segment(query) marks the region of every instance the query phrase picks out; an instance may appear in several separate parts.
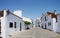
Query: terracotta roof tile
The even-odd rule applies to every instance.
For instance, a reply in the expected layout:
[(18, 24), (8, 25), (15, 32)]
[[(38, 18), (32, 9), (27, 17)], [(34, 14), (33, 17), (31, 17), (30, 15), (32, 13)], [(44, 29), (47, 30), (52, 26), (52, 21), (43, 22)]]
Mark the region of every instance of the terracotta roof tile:
[(49, 15), (51, 15), (51, 18), (57, 18), (57, 14), (49, 12), (46, 13)]

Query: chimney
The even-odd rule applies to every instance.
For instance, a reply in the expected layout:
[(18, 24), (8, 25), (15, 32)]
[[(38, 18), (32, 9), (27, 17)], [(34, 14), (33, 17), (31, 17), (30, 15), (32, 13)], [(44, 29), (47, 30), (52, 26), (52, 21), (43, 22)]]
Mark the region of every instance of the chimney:
[(56, 14), (56, 10), (54, 10), (55, 16)]

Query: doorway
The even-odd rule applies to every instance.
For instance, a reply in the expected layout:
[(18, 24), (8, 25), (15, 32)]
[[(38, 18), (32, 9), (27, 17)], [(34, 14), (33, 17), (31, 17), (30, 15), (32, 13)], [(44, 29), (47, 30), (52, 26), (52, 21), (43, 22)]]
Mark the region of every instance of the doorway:
[(48, 29), (46, 27), (46, 23), (45, 25), (45, 29)]
[(22, 27), (21, 25), (22, 25), (20, 22), (20, 32)]
[(1, 33), (1, 21), (0, 23), (0, 35)]

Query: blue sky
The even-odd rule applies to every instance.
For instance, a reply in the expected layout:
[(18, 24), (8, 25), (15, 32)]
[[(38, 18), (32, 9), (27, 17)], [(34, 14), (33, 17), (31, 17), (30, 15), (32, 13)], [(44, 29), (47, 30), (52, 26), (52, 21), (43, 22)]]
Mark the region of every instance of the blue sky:
[(42, 13), (44, 13), (48, 11), (54, 12), (52, 11), (57, 10), (57, 13), (60, 13), (60, 0), (0, 0), (0, 10), (7, 9), (8, 9), (13, 12), (13, 11), (18, 10), (19, 10), (19, 9), (23, 11), (23, 16), (28, 17), (32, 19), (37, 19), (35, 18), (41, 17)]

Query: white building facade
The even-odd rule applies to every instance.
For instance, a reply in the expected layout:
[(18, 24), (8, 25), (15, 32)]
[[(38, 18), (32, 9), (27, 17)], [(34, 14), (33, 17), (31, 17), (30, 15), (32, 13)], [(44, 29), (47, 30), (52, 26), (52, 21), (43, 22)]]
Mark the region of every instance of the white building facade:
[(35, 19), (35, 24), (34, 22), (35, 26), (36, 27), (40, 27), (41, 24), (39, 23), (41, 23), (40, 18), (36, 18), (38, 19)]
[(57, 29), (55, 31), (58, 33), (60, 33), (60, 14), (57, 14), (57, 22), (55, 28)]
[(8, 10), (4, 10), (0, 11), (0, 34), (1, 32), (0, 36), (3, 38), (7, 38), (11, 36), (12, 36), (13, 33), (19, 31), (26, 29), (25, 28), (24, 22), (23, 22), (22, 18), (12, 13)]
[(59, 21), (60, 17), (60, 14), (56, 14), (56, 12), (48, 12), (44, 14), (43, 14), (41, 18), (41, 26), (42, 28), (52, 30), (52, 31), (60, 33), (60, 19)]

